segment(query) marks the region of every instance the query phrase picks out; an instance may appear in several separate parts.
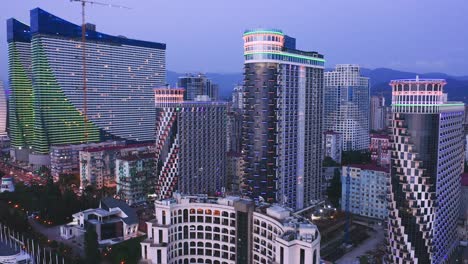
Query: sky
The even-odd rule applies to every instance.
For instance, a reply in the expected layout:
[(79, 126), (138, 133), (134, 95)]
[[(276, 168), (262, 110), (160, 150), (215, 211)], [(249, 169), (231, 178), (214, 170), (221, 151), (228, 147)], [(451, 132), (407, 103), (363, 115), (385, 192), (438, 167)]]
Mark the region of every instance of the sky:
[[(96, 0), (101, 2), (129, 6), (131, 10), (98, 6), (94, 5), (87, 8), (87, 21), (97, 25), (97, 30), (104, 33), (167, 44), (167, 69), (179, 72), (213, 72), (224, 73), (241, 72), (243, 67), (242, 44), (242, 35), (245, 29), (262, 27), (282, 29), (285, 33), (297, 39), (297, 49), (317, 51), (325, 55), (326, 67), (330, 68), (339, 63), (355, 63), (367, 68), (385, 67), (395, 69), (422, 73), (433, 72), (442, 72), (454, 75), (468, 75), (468, 1), (462, 0), (196, 0)], [(81, 9), (79, 3), (73, 3), (68, 0), (2, 0), (0, 15), (1, 25), (0, 30), (0, 79), (7, 80), (8, 62), (6, 36), (6, 19), (13, 17), (29, 25), (29, 10), (39, 7), (51, 13), (77, 24), (81, 24)]]

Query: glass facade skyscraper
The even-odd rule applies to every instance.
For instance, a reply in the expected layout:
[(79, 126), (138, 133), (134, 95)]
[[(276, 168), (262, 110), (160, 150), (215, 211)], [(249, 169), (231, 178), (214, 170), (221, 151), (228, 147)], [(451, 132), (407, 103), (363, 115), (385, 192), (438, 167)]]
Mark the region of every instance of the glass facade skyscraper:
[[(87, 125), (83, 113), (84, 106), (83, 79), (83, 58), (81, 36), (81, 27), (53, 15), (37, 7), (31, 11), (31, 29), (11, 18), (8, 23), (8, 33), (10, 64), (10, 76), (14, 104), (12, 110), (11, 125), (13, 129), (12, 138), (14, 147), (33, 148), (29, 158), (30, 163), (44, 165), (48, 164), (48, 154), (51, 145), (70, 144), (89, 142), (96, 142), (106, 139), (120, 139), (137, 142), (154, 140), (154, 122), (155, 114), (153, 93), (152, 88), (165, 84), (165, 44), (142, 41), (112, 36), (95, 31), (93, 27), (87, 27), (86, 36), (87, 100)], [(84, 132), (88, 134), (87, 140)]]
[(285, 35), (282, 31), (273, 29), (246, 30), (243, 36), (245, 65), (244, 70), (242, 148), (242, 153), (244, 161), (244, 175), (242, 187), (244, 194), (256, 199), (263, 199), (269, 202), (275, 201), (294, 209), (300, 209), (320, 199), (322, 148), (323, 78), (324, 60), (322, 55), (316, 52), (309, 52), (297, 50), (295, 46), (296, 42), (294, 38)]
[(457, 220), (460, 203), (460, 178), (463, 168), (463, 130), (464, 104), (457, 102), (447, 102), (443, 89), (446, 82), (440, 79), (433, 80), (416, 78), (411, 80), (395, 80), (390, 83), (392, 87), (392, 104), (391, 147), (392, 147), (390, 184), (388, 197), (387, 256), (388, 263), (448, 263), (449, 258), (458, 245), (457, 228)]
[(189, 101), (194, 100), (197, 96), (202, 95), (206, 95), (210, 97), (214, 101), (218, 100), (219, 94), (219, 86), (213, 82), (203, 74), (199, 73), (200, 74), (188, 74), (179, 78), (178, 82), (178, 86), (185, 89), (184, 99)]
[(337, 132), (342, 134), (343, 144), (343, 151), (367, 150), (369, 146), (369, 79), (365, 77), (360, 77), (360, 69), (358, 65), (346, 64), (341, 64), (336, 66), (335, 70), (330, 72), (325, 72), (325, 100), (324, 109), (325, 121), (325, 129)]

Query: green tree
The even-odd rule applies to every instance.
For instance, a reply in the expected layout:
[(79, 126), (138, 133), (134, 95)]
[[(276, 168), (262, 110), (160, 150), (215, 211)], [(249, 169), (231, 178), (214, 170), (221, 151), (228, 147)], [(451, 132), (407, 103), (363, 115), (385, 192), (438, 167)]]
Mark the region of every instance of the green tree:
[(323, 161), (323, 167), (336, 167), (341, 165), (335, 161), (330, 157), (326, 156)]
[(356, 164), (365, 164), (370, 162), (371, 160), (370, 153), (368, 152), (354, 151), (347, 151), (342, 153), (342, 163), (343, 165)]
[(87, 227), (84, 239), (85, 259), (87, 264), (99, 264), (100, 262), (100, 252), (98, 246), (98, 237), (96, 232), (92, 226), (91, 225)]
[(341, 178), (340, 171), (337, 167), (334, 171), (334, 177), (333, 177), (327, 190), (327, 195), (329, 200), (332, 204), (334, 207), (339, 208), (339, 202), (341, 195), (342, 191)]

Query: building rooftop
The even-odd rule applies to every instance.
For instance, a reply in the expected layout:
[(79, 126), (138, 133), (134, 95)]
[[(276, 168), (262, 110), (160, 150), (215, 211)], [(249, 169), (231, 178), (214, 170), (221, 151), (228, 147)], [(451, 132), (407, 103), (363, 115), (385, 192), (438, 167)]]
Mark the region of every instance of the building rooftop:
[[(31, 35), (40, 34), (51, 35), (51, 36), (72, 38), (79, 40), (81, 37), (81, 26), (72, 23), (47, 12), (40, 8), (31, 9)], [(96, 41), (104, 43), (108, 43), (114, 45), (124, 45), (135, 46), (165, 50), (167, 44), (131, 39), (121, 36), (114, 36), (95, 31), (93, 27), (88, 27), (86, 30), (86, 37), (87, 41)]]
[(389, 135), (381, 134), (371, 134), (370, 137), (373, 138), (386, 139), (390, 139), (390, 136)]
[(112, 208), (118, 208), (124, 212), (127, 216), (127, 217), (121, 219), (127, 224), (137, 224), (138, 222), (138, 218), (135, 209), (131, 208), (128, 204), (121, 200), (118, 200), (111, 197), (106, 197), (101, 200), (101, 202), (100, 207), (105, 210), (109, 210)]
[(154, 143), (142, 143), (140, 144), (121, 145), (113, 146), (102, 146), (86, 148), (82, 151), (89, 152), (97, 152), (104, 151), (117, 150), (128, 149), (139, 148), (150, 147), (154, 146)]
[(117, 158), (118, 160), (129, 161), (133, 161), (143, 159), (155, 158), (155, 154), (153, 153), (143, 153), (141, 154), (135, 154), (122, 157)]
[(344, 167), (351, 167), (358, 168), (362, 170), (370, 170), (384, 172), (389, 173), (389, 168), (387, 167), (378, 166), (377, 164), (373, 163), (369, 163), (367, 164), (350, 164), (342, 166)]

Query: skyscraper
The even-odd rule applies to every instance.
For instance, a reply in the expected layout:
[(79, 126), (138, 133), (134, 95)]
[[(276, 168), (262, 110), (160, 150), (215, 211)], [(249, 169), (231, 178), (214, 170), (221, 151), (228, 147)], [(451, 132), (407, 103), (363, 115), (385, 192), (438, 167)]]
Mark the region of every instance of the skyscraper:
[[(45, 165), (49, 163), (48, 153), (51, 145), (84, 143), (84, 141), (97, 142), (106, 139), (121, 139), (133, 142), (137, 142), (154, 140), (154, 120), (155, 116), (153, 87), (165, 84), (165, 44), (143, 41), (108, 35), (95, 31), (95, 27), (87, 27), (86, 35), (87, 101), (87, 125), (83, 113), (84, 106), (83, 79), (83, 62), (81, 35), (81, 27), (53, 15), (37, 7), (31, 11), (31, 29), (13, 19), (8, 21), (8, 33), (10, 64), (10, 78), (12, 82), (13, 112), (11, 120), (13, 147), (33, 148), (28, 161), (33, 164)], [(32, 72), (27, 68), (32, 64)], [(84, 133), (88, 134), (87, 140)]]
[(202, 95), (206, 95), (210, 97), (214, 101), (218, 100), (219, 86), (213, 82), (202, 73), (196, 74), (188, 74), (184, 76), (179, 77), (178, 86), (185, 89), (184, 99), (189, 101), (194, 100), (198, 96)]
[(295, 39), (284, 34), (281, 30), (270, 29), (245, 30), (243, 37), (244, 43), (244, 89), (243, 93), (244, 109), (242, 133), (244, 166), (244, 174), (243, 189), (245, 194), (255, 199), (260, 197), (270, 202), (276, 201), (291, 208), (298, 209), (302, 208), (321, 198), (320, 188), (321, 184), (322, 138), (323, 78), (324, 60), (322, 55), (316, 52), (301, 51), (296, 49)]
[(7, 38), (8, 46), (9, 68), (10, 98), (9, 96), (9, 130), (11, 142), (11, 156), (14, 160), (23, 161), (28, 161), (29, 157), (29, 149), (32, 147), (34, 122), (33, 115), (33, 101), (31, 49), (31, 42), (30, 27), (14, 19), (9, 19), (7, 22)]
[(207, 96), (199, 96), (193, 101), (183, 101), (184, 89), (178, 88), (156, 88), (155, 92), (156, 122), (156, 149), (157, 175), (156, 194), (158, 199), (170, 198), (175, 190), (185, 194), (198, 194), (203, 193), (214, 194), (222, 191), (226, 184), (226, 110), (227, 103), (223, 102), (210, 101)]
[(342, 134), (343, 142), (343, 150), (347, 151), (366, 150), (369, 146), (369, 78), (360, 76), (360, 68), (358, 65), (346, 64), (340, 64), (336, 66), (335, 70), (324, 74), (325, 82), (324, 110), (325, 120), (325, 129), (334, 131)]
[(463, 128), (464, 104), (457, 102), (447, 102), (443, 89), (446, 83), (443, 79), (420, 79), (390, 81), (392, 92), (392, 109), (391, 142), (392, 146), (390, 188), (388, 198), (389, 211), (387, 241), (387, 263), (448, 263), (448, 259), (458, 245), (457, 230), (457, 220), (460, 203), (460, 176), (462, 172), (463, 160)]
[(385, 121), (386, 115), (385, 102), (385, 98), (382, 96), (372, 96), (370, 102), (370, 129), (373, 130), (377, 131), (384, 130), (386, 126)]
[(2, 80), (1, 82), (0, 80), (0, 138), (3, 137), (7, 136), (7, 103), (5, 91)]

